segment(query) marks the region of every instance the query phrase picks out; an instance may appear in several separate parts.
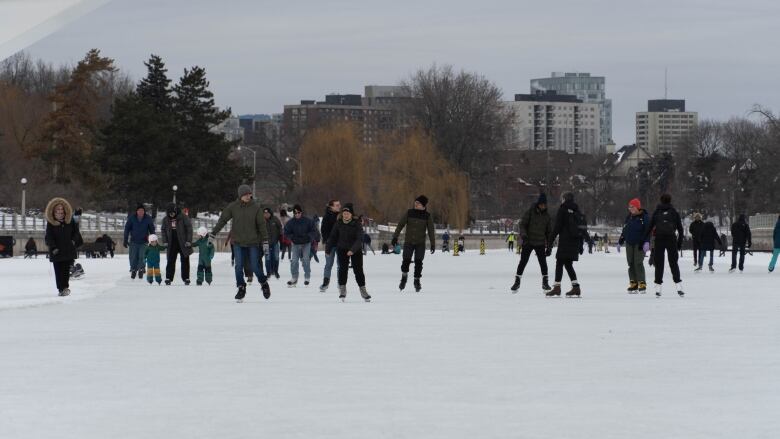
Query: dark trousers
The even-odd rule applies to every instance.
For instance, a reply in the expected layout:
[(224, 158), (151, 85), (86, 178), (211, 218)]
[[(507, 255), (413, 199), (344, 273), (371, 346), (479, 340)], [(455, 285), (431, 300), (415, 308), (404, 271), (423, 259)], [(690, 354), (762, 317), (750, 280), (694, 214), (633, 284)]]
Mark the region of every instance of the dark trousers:
[(700, 244), (694, 243), (693, 246), (693, 256), (694, 264), (696, 265), (698, 264), (698, 260), (700, 249)]
[[(244, 274), (248, 277), (253, 273), (256, 275), (258, 282), (264, 283), (268, 280), (263, 272), (262, 261), (262, 249), (258, 246), (243, 247), (237, 244), (233, 244), (233, 252), (235, 256), (235, 266), (234, 266), (236, 282), (236, 286), (245, 286)], [(248, 265), (251, 271), (249, 275), (246, 275), (245, 267)]]
[[(664, 253), (668, 253), (668, 259), (674, 282), (677, 283), (681, 282), (680, 270), (678, 263), (678, 251), (676, 242), (672, 241), (665, 241), (656, 239), (654, 251), (655, 284), (663, 284), (664, 260)], [(694, 251), (698, 251), (697, 247)]]
[(513, 251), (514, 247), (514, 241), (509, 241), (508, 244), (508, 249), (509, 251)]
[(213, 278), (212, 269), (210, 265), (207, 266), (200, 263), (197, 267), (197, 282), (202, 284), (205, 276), (205, 281), (210, 284)]
[(412, 244), (404, 244), (402, 256), (402, 262), (401, 269), (402, 273), (408, 273), (413, 256), (414, 258), (414, 277), (419, 278), (421, 277), (423, 266), (423, 261), (425, 254), (425, 244), (414, 245)]
[(739, 251), (739, 262), (738, 267), (741, 272), (744, 268), (744, 263), (746, 250), (745, 245), (732, 245), (732, 260), (731, 267), (732, 269), (737, 268), (737, 254)]
[(354, 253), (351, 257), (347, 255), (348, 250), (337, 249), (338, 269), (338, 284), (341, 286), (346, 285), (348, 277), (348, 270), (351, 263), (357, 284), (361, 287), (365, 286), (365, 276), (363, 268), (363, 254), (359, 252)]
[(55, 275), (56, 286), (59, 292), (65, 289), (69, 288), (70, 267), (73, 265), (74, 261), (72, 259), (67, 261), (57, 262), (53, 262), (53, 268)]
[(563, 269), (565, 268), (568, 275), (573, 284), (577, 281), (576, 273), (573, 267), (573, 261), (565, 259), (556, 259), (555, 278), (555, 283), (560, 283), (562, 279), (563, 275)]
[(176, 260), (177, 256), (180, 256), (181, 268), (181, 277), (183, 281), (189, 281), (190, 277), (190, 269), (189, 256), (185, 256), (178, 244), (178, 241), (174, 240), (174, 242), (168, 244), (170, 245), (167, 251), (166, 280), (172, 281), (174, 277), (176, 269)]
[(538, 246), (524, 245), (521, 250), (521, 258), (517, 268), (516, 275), (522, 275), (526, 266), (529, 262), (531, 253), (535, 251), (541, 270), (543, 276), (548, 276), (548, 268), (545, 253), (545, 245)]

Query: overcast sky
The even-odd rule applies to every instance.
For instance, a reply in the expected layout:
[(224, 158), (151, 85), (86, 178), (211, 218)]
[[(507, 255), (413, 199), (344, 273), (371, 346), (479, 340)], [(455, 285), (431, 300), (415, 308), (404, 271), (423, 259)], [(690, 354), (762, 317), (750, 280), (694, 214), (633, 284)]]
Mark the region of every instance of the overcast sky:
[(700, 118), (726, 119), (744, 115), (757, 102), (780, 111), (780, 62), (777, 33), (780, 28), (780, 3), (775, 1), (657, 0), (651, 2), (594, 0), (560, 1), (365, 0), (359, 1), (158, 0), (114, 0), (28, 48), (30, 54), (56, 63), (77, 61), (89, 48), (98, 47), (137, 79), (144, 75), (143, 61), (152, 53), (160, 54), (168, 64), (170, 77), (178, 78), (185, 66), (205, 66), (219, 105), (232, 107), (235, 113), (281, 113), (283, 105), (306, 99), (320, 99), (329, 92), (360, 93), (365, 84), (394, 84), (418, 68), (438, 63), (481, 73), (500, 86), (508, 100), (516, 93), (528, 93), (530, 78), (547, 76), (551, 71), (578, 71), (607, 76), (607, 94), (613, 101), (613, 135), (618, 145), (634, 143), (634, 113), (646, 109), (646, 99), (664, 97), (664, 67), (669, 69), (669, 98), (686, 98), (688, 109), (700, 112)]

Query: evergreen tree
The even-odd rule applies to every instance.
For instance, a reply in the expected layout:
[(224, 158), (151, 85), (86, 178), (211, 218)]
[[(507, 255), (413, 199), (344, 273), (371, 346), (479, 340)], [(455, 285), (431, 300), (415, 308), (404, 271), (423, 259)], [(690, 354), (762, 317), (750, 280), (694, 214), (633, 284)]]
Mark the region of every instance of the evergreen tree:
[(167, 76), (167, 70), (163, 61), (159, 56), (152, 54), (149, 60), (143, 64), (147, 67), (147, 76), (140, 81), (137, 87), (136, 92), (141, 99), (150, 105), (156, 112), (160, 113), (169, 112), (172, 106), (171, 97), (170, 79)]

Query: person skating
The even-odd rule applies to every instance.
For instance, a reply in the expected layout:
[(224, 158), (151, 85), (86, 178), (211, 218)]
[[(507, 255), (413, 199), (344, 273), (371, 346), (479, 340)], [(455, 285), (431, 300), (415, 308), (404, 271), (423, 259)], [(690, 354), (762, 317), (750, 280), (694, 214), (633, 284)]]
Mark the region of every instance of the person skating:
[(193, 253), (192, 244), (193, 231), (191, 222), (188, 216), (183, 213), (180, 208), (173, 203), (169, 203), (166, 209), (166, 215), (162, 223), (161, 230), (161, 235), (162, 243), (166, 245), (167, 249), (167, 258), (165, 284), (168, 285), (172, 284), (176, 269), (176, 257), (179, 256), (181, 264), (181, 277), (186, 286), (190, 284), (190, 265), (189, 256)]
[(442, 236), (442, 251), (445, 252), (450, 252), (450, 247), (449, 249), (450, 241), (450, 235), (448, 231), (445, 231)]
[(628, 209), (629, 213), (625, 221), (618, 243), (625, 246), (628, 267), (629, 283), (628, 292), (633, 294), (638, 292), (642, 294), (646, 293), (646, 276), (644, 266), (644, 259), (646, 254), (650, 249), (650, 237), (648, 233), (650, 222), (649, 214), (641, 207), (641, 202), (637, 197), (629, 201)]
[[(341, 204), (339, 200), (330, 200), (327, 205), (321, 223), (321, 231), (322, 242), (326, 247), (330, 236), (331, 231), (338, 220), (341, 208)], [(320, 290), (323, 293), (327, 291), (329, 285), (336, 254), (332, 252), (330, 254), (326, 253), (325, 258), (325, 265), (323, 273), (323, 281)]]
[(144, 251), (144, 257), (146, 264), (146, 276), (147, 282), (151, 285), (155, 280), (159, 286), (162, 282), (162, 279), (160, 265), (161, 258), (160, 253), (165, 250), (165, 246), (159, 244), (157, 235), (151, 234), (148, 239), (149, 244)]
[(552, 230), (551, 218), (547, 209), (547, 198), (545, 194), (540, 194), (535, 205), (526, 211), (519, 224), (520, 242), (522, 242), (521, 257), (520, 261), (517, 267), (514, 283), (511, 287), (511, 290), (514, 294), (519, 289), (523, 273), (526, 266), (530, 259), (531, 253), (535, 252), (542, 274), (542, 288), (544, 292), (551, 290), (548, 280), (548, 268), (546, 258), (552, 245), (550, 237)]
[(698, 266), (700, 248), (701, 246), (701, 234), (704, 228), (704, 224), (701, 213), (694, 213), (693, 220), (689, 227), (689, 232), (691, 236), (692, 245), (693, 253), (693, 260), (694, 266)]
[(212, 282), (213, 276), (211, 262), (215, 254), (215, 250), (213, 242), (209, 239), (207, 229), (204, 227), (200, 227), (197, 232), (199, 239), (193, 243), (193, 248), (198, 248), (198, 261), (196, 283), (200, 287), (203, 283), (205, 278), (206, 283), (210, 285)]
[(124, 228), (123, 241), (123, 246), (129, 249), (129, 259), (131, 278), (143, 278), (144, 266), (144, 256), (149, 236), (155, 233), (155, 229), (154, 220), (147, 213), (143, 204), (138, 204), (134, 215), (130, 215), (127, 220)]
[(317, 255), (318, 250), (320, 241), (322, 238), (320, 230), (320, 219), (315, 214), (312, 219), (314, 226), (314, 238), (311, 243), (310, 255), (309, 260), (314, 259), (318, 264), (320, 261)]
[(728, 249), (728, 238), (726, 234), (725, 233), (721, 233), (720, 237), (722, 245), (721, 244), (720, 251), (718, 257), (724, 257)]
[[(280, 240), (280, 260), (284, 260), (286, 252), (288, 260), (292, 258), (292, 242), (282, 233)], [(290, 218), (287, 211), (286, 207), (283, 206), (279, 212), (279, 219), (281, 223), (283, 231)]]
[(310, 261), (311, 242), (316, 239), (316, 234), (313, 222), (311, 219), (304, 216), (302, 207), (296, 203), (293, 208), (293, 218), (288, 221), (284, 228), (284, 235), (289, 239), (292, 244), (291, 252), (292, 256), (290, 263), (292, 279), (287, 283), (288, 287), (296, 287), (299, 277), (299, 268), (302, 264), (304, 272), (304, 285), (309, 285), (311, 276)]
[(37, 249), (37, 245), (34, 239), (35, 238), (30, 237), (29, 238), (25, 246), (25, 253), (24, 257), (25, 259), (30, 258), (31, 260), (34, 256), (37, 260), (37, 255), (38, 251)]
[(403, 291), (407, 283), (409, 268), (413, 257), (414, 259), (414, 287), (417, 292), (421, 291), (421, 278), (425, 253), (426, 233), (430, 242), (430, 251), (432, 255), (435, 251), (435, 230), (432, 216), (427, 210), (428, 199), (425, 195), (421, 195), (414, 200), (414, 208), (408, 210), (401, 218), (393, 234), (392, 244), (396, 245), (401, 232), (406, 227), (403, 249), (401, 270), (403, 274), (398, 288)]
[(268, 277), (273, 276), (277, 279), (281, 278), (278, 272), (279, 266), (280, 242), (282, 231), (282, 226), (280, 220), (274, 216), (272, 211), (270, 208), (263, 209), (264, 220), (265, 218), (268, 233), (269, 251), (265, 256), (266, 273)]
[[(752, 236), (750, 228), (747, 223), (745, 215), (741, 214), (738, 218), (738, 221), (732, 224), (731, 228), (732, 240), (732, 262), (729, 272), (734, 272), (737, 267), (741, 273), (744, 269), (744, 263), (746, 248), (752, 248)], [(739, 261), (737, 266), (737, 253), (739, 253)]]
[(664, 256), (667, 255), (674, 282), (679, 296), (684, 296), (678, 261), (678, 251), (682, 246), (684, 231), (680, 216), (671, 203), (671, 195), (663, 194), (660, 198), (660, 202), (652, 215), (647, 239), (651, 233), (655, 234), (653, 254), (654, 259), (655, 277), (654, 281), (657, 298), (662, 295), (662, 290), (664, 267)]
[(514, 247), (516, 239), (516, 236), (514, 232), (510, 232), (506, 238), (505, 237), (505, 242), (507, 242), (508, 250), (511, 253), (515, 252), (514, 251)]
[(228, 204), (221, 214), (209, 237), (213, 239), (225, 226), (228, 222), (232, 222), (231, 232), (233, 241), (233, 252), (236, 258), (234, 268), (236, 283), (238, 289), (235, 299), (240, 302), (244, 299), (246, 292), (246, 285), (243, 269), (245, 259), (250, 260), (250, 266), (260, 284), (264, 299), (270, 299), (271, 291), (261, 264), (261, 254), (269, 254), (268, 231), (261, 206), (252, 199), (252, 188), (247, 185), (243, 184), (238, 187), (238, 199)]
[(780, 254), (780, 216), (778, 216), (778, 219), (774, 228), (773, 233), (773, 253), (767, 270), (771, 273), (774, 271), (778, 257)]
[(362, 237), (364, 232), (360, 221), (354, 218), (354, 209), (352, 203), (346, 203), (341, 210), (341, 219), (332, 227), (326, 247), (326, 254), (336, 253), (338, 260), (338, 281), (339, 297), (343, 302), (346, 297), (346, 285), (348, 277), (348, 270), (351, 264), (355, 278), (360, 290), (361, 296), (366, 302), (370, 302), (371, 296), (367, 293), (363, 264), (363, 254), (361, 250), (363, 241)]
[(363, 237), (363, 246), (362, 244), (363, 249), (362, 250), (364, 255), (367, 255), (367, 251), (370, 250), (374, 256), (375, 252), (371, 244), (371, 238), (369, 234), (364, 232)]
[[(551, 244), (558, 236), (558, 245), (556, 256), (555, 285), (546, 295), (550, 297), (561, 295), (561, 283), (564, 268), (570, 279), (572, 287), (566, 294), (567, 297), (581, 297), (581, 289), (573, 264), (584, 251), (584, 241), (588, 235), (586, 222), (575, 201), (573, 193), (569, 192), (562, 195), (563, 202), (557, 212), (555, 222), (549, 241)], [(548, 246), (548, 254), (552, 252)]]
[(715, 246), (715, 242), (722, 246), (721, 241), (713, 222), (708, 220), (704, 225), (700, 234), (700, 243), (698, 265), (695, 271), (701, 271), (703, 266), (703, 261), (708, 251), (710, 256), (708, 267), (710, 272), (714, 272), (713, 262)]
[(56, 197), (50, 200), (45, 209), (45, 216), (47, 221), (45, 235), (45, 242), (48, 248), (50, 261), (53, 265), (56, 285), (59, 296), (68, 296), (70, 292), (69, 286), (70, 270), (77, 256), (77, 249), (84, 243), (77, 224), (73, 219), (73, 210), (69, 202), (63, 198)]

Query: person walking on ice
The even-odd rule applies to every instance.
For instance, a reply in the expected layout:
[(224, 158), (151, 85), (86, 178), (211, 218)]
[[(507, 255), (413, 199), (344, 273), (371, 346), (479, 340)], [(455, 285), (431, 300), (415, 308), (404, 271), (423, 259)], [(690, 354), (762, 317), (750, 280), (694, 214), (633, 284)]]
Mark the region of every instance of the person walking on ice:
[(421, 278), (425, 253), (426, 233), (430, 242), (430, 251), (432, 255), (435, 251), (435, 231), (433, 219), (427, 209), (428, 199), (425, 195), (421, 195), (414, 200), (414, 208), (408, 210), (400, 220), (393, 234), (392, 245), (396, 246), (401, 231), (406, 228), (403, 248), (401, 269), (402, 277), (399, 286), (399, 290), (404, 291), (408, 278), (409, 267), (414, 256), (414, 287), (417, 292), (421, 292)]
[(684, 295), (678, 262), (678, 251), (682, 246), (684, 231), (680, 216), (671, 203), (671, 195), (663, 194), (660, 198), (660, 203), (651, 217), (650, 225), (645, 239), (649, 239), (651, 234), (655, 233), (654, 250), (655, 288), (657, 297), (661, 297), (664, 271), (664, 254), (668, 254), (668, 260), (673, 279), (679, 296), (683, 297)]
[(269, 253), (268, 232), (261, 206), (252, 199), (252, 189), (247, 185), (241, 185), (238, 189), (238, 199), (232, 202), (223, 210), (217, 223), (209, 236), (211, 240), (223, 229), (228, 222), (232, 221), (231, 231), (233, 242), (233, 250), (235, 257), (234, 267), (236, 283), (238, 290), (235, 296), (235, 301), (242, 302), (246, 294), (246, 283), (243, 272), (244, 260), (248, 258), (251, 268), (261, 285), (262, 294), (266, 300), (270, 298), (271, 290), (260, 263), (261, 251), (265, 254)]
[(186, 286), (190, 284), (190, 262), (189, 257), (192, 253), (192, 238), (193, 234), (191, 221), (187, 215), (183, 213), (177, 205), (173, 203), (169, 203), (166, 210), (167, 213), (162, 223), (161, 230), (162, 243), (167, 245), (167, 259), (165, 284), (170, 285), (174, 278), (176, 266), (176, 257), (180, 254), (181, 270), (181, 277)]
[(641, 206), (641, 202), (637, 197), (629, 201), (628, 208), (629, 213), (625, 220), (621, 235), (618, 241), (619, 245), (624, 245), (628, 265), (629, 285), (627, 290), (629, 294), (646, 294), (646, 276), (644, 266), (644, 260), (645, 256), (650, 249), (649, 235), (648, 232), (650, 221), (649, 215)]
[(326, 254), (330, 256), (335, 250), (338, 261), (337, 265), (339, 298), (344, 302), (346, 297), (346, 285), (348, 278), (348, 270), (351, 262), (352, 269), (362, 297), (366, 302), (370, 302), (371, 298), (366, 289), (366, 284), (363, 266), (363, 254), (361, 250), (364, 232), (360, 221), (354, 218), (354, 209), (352, 203), (346, 203), (341, 210), (341, 219), (332, 227), (326, 247)]
[(522, 244), (520, 261), (517, 267), (514, 283), (511, 287), (511, 292), (516, 293), (520, 287), (522, 277), (524, 270), (528, 263), (532, 252), (535, 252), (540, 268), (542, 276), (542, 288), (545, 293), (551, 289), (549, 285), (548, 276), (548, 269), (546, 258), (552, 245), (550, 237), (552, 231), (551, 218), (547, 209), (547, 198), (545, 194), (540, 194), (535, 205), (530, 208), (524, 215), (519, 224), (520, 241)]
[(45, 217), (47, 221), (45, 233), (45, 242), (49, 251), (49, 259), (53, 266), (57, 290), (60, 296), (66, 296), (70, 295), (69, 283), (71, 267), (77, 257), (77, 249), (84, 243), (77, 223), (73, 217), (73, 210), (69, 202), (63, 198), (53, 198), (47, 205), (45, 211)]
[(158, 285), (161, 285), (162, 281), (160, 266), (160, 262), (161, 258), (160, 253), (165, 250), (165, 246), (159, 244), (157, 234), (152, 234), (148, 237), (149, 244), (144, 251), (144, 257), (146, 264), (146, 275), (147, 281), (150, 285), (156, 281)]
[[(569, 277), (572, 285), (571, 289), (566, 293), (566, 297), (581, 297), (581, 290), (573, 264), (584, 251), (584, 245), (585, 237), (589, 236), (587, 230), (587, 225), (584, 216), (575, 202), (573, 193), (568, 192), (563, 195), (563, 202), (557, 213), (554, 227), (549, 242), (554, 242), (555, 238), (559, 238), (556, 256), (555, 283), (552, 289), (545, 295), (552, 297), (561, 295), (561, 283), (564, 267)], [(552, 250), (548, 248), (548, 255)]]
[(215, 254), (214, 244), (208, 239), (208, 230), (204, 227), (200, 227), (197, 232), (199, 239), (193, 243), (193, 247), (198, 249), (198, 260), (196, 285), (201, 286), (204, 280), (210, 285), (212, 282), (213, 276), (211, 262)]
[(123, 244), (124, 248), (129, 248), (129, 259), (131, 278), (143, 278), (144, 267), (145, 249), (150, 235), (155, 233), (155, 229), (154, 220), (147, 213), (143, 204), (138, 204), (134, 215), (129, 216), (124, 227)]
[[(741, 273), (744, 269), (744, 262), (746, 249), (752, 248), (752, 236), (750, 228), (747, 223), (745, 215), (741, 214), (736, 222), (731, 226), (732, 242), (732, 261), (729, 273), (733, 272), (738, 268)], [(737, 253), (739, 253), (739, 260), (737, 263)]]

